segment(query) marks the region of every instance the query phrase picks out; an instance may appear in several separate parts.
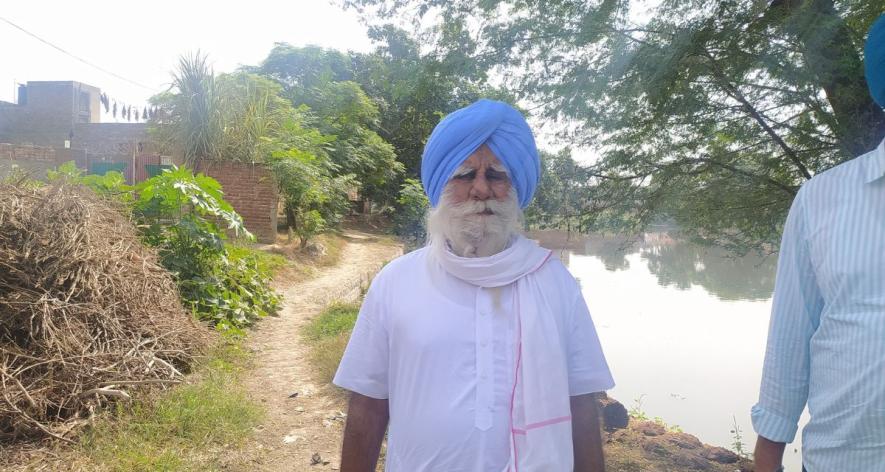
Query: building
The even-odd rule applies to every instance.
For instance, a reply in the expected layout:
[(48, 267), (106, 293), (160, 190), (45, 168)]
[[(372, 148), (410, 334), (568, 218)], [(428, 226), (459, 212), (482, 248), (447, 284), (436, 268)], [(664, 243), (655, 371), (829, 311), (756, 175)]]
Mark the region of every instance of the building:
[[(37, 178), (45, 177), (48, 170), (73, 160), (78, 167), (92, 174), (104, 174), (109, 171), (120, 171), (130, 184), (143, 181), (174, 163), (172, 157), (160, 155), (150, 141), (146, 123), (100, 123), (102, 102), (100, 89), (75, 81), (40, 81), (19, 85), (17, 103), (0, 102), (0, 180), (13, 172), (26, 172)], [(206, 161), (198, 163), (195, 170), (214, 178), (223, 185), (226, 199), (243, 218), (247, 228), (257, 236), (259, 241), (271, 243), (276, 239), (277, 209), (279, 198), (273, 177), (264, 166), (257, 164)]]
[[(92, 173), (103, 173), (109, 170), (122, 171), (130, 182), (142, 179), (146, 165), (154, 172), (162, 165), (172, 163), (152, 151), (145, 123), (101, 123), (101, 90), (93, 86), (75, 81), (34, 81), (18, 86), (18, 103), (0, 102), (0, 142), (20, 148), (20, 155), (26, 154), (33, 155), (33, 148), (52, 148), (41, 154), (52, 154), (57, 162), (75, 161), (78, 166)], [(21, 161), (15, 165), (30, 171), (39, 171), (48, 165)]]

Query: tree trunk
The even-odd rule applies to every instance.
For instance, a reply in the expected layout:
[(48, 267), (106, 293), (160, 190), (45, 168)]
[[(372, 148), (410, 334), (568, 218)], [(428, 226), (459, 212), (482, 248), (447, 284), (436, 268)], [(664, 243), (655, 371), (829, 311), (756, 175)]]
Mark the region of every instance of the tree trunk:
[(286, 204), (285, 207), (286, 223), (288, 239), (291, 243), (293, 231), (296, 226), (296, 217), (293, 209), (290, 205)]

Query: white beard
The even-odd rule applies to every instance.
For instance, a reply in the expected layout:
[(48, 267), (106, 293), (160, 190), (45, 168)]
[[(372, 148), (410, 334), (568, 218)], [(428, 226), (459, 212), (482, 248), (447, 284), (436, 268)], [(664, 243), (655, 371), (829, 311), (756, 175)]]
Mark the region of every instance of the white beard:
[[(522, 225), (522, 212), (519, 207), (515, 191), (511, 190), (506, 200), (500, 201), (492, 199), (484, 201), (470, 200), (460, 203), (451, 203), (448, 192), (444, 192), (437, 207), (429, 209), (427, 217), (427, 231), (429, 244), (438, 249), (444, 250), (447, 242), (455, 254), (462, 257), (488, 257), (504, 250), (512, 238), (520, 232)], [(491, 211), (490, 215), (478, 214), (486, 210)]]

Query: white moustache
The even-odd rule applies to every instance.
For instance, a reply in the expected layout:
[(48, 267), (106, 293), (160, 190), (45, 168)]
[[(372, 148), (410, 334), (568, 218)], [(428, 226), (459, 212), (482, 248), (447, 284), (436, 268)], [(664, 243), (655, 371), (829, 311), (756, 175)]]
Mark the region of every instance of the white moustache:
[(438, 207), (431, 209), (428, 215), (428, 237), (432, 245), (442, 249), (447, 241), (458, 255), (471, 257), (492, 255), (504, 249), (513, 235), (518, 234), (521, 227), (521, 213), (515, 193), (511, 192), (510, 196), (503, 201), (493, 199), (481, 201), (477, 200), (469, 200), (453, 204), (448, 193), (444, 193)]
[(489, 214), (507, 219), (511, 219), (509, 216), (514, 214), (513, 207), (510, 201), (487, 200), (483, 201), (475, 200), (468, 200), (461, 203), (448, 205), (447, 213), (450, 218), (468, 217), (474, 215), (478, 215)]

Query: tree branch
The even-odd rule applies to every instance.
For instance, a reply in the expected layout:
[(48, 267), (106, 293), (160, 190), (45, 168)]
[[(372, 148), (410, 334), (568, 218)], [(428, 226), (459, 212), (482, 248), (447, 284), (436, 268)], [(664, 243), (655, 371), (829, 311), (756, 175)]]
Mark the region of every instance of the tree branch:
[(812, 175), (796, 153), (766, 121), (765, 119), (734, 85), (730, 83), (725, 75), (719, 67), (715, 59), (708, 51), (704, 50), (703, 52), (710, 62), (714, 76), (720, 81), (720, 85), (727, 94), (743, 105), (744, 109), (759, 125), (784, 152), (806, 180), (810, 180)]

